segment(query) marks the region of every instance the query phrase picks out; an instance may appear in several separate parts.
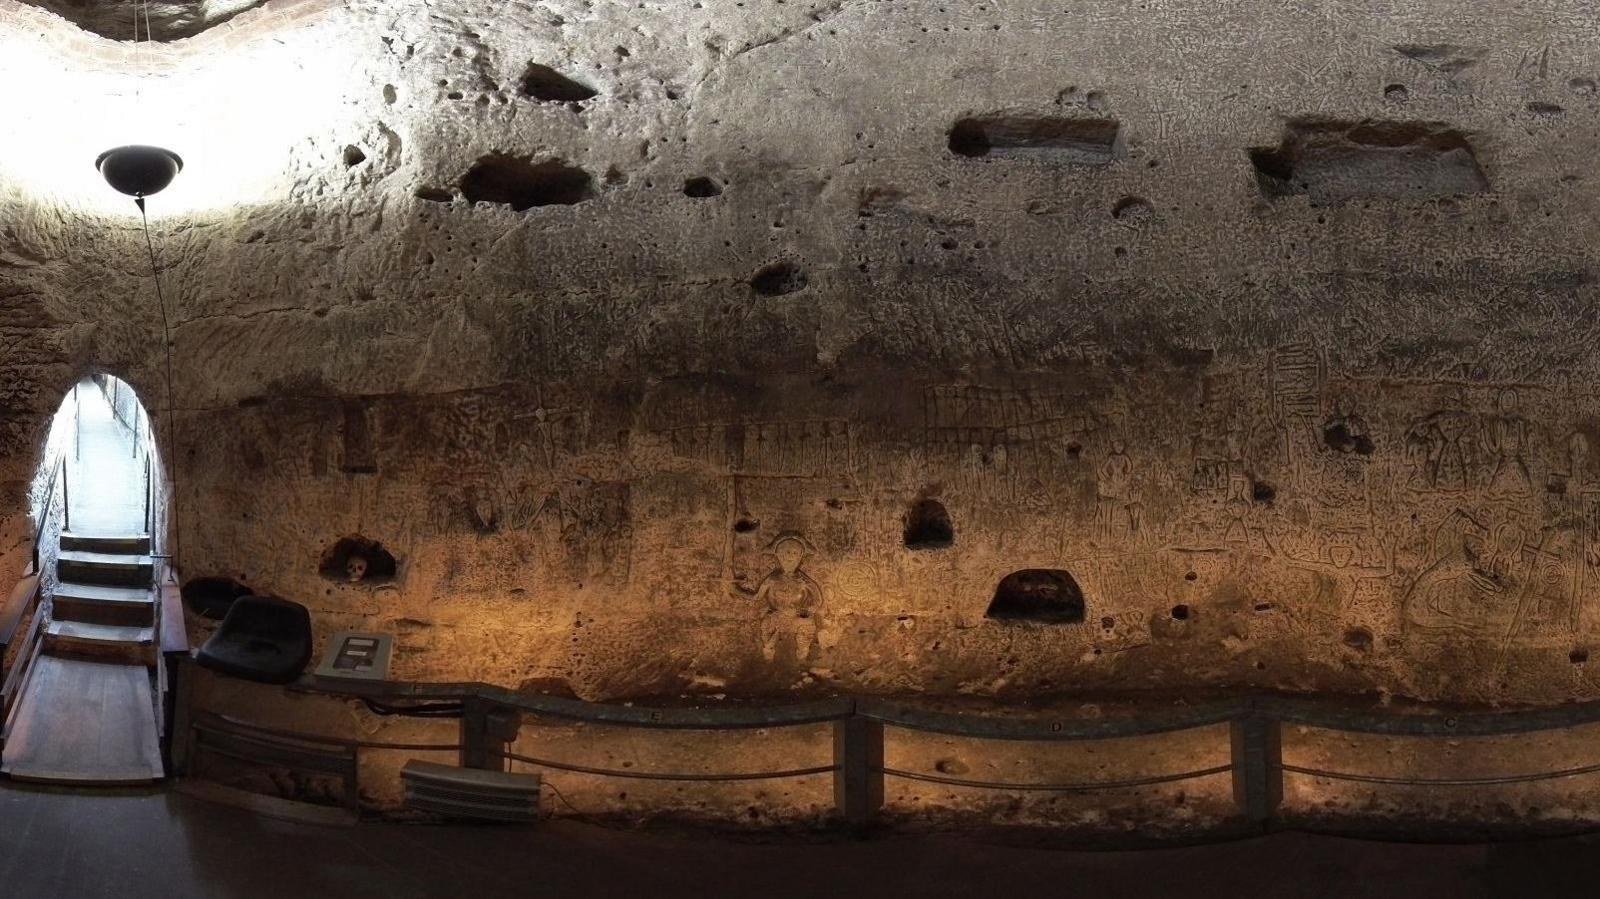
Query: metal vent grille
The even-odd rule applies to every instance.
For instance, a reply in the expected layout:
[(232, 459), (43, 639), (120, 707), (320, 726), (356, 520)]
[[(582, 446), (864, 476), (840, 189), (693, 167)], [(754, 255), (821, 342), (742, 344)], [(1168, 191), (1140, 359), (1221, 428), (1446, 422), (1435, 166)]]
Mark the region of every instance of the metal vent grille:
[(464, 768), (412, 760), (401, 769), (406, 807), (452, 817), (530, 823), (539, 817), (541, 777), (537, 774), (503, 772)]

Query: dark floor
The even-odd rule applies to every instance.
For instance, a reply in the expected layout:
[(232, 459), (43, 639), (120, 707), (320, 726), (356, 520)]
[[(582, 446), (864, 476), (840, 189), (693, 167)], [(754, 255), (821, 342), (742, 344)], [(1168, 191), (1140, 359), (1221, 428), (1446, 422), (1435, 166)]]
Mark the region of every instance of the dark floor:
[(1200, 847), (1118, 852), (1083, 852), (1018, 849), (943, 837), (895, 837), (831, 844), (756, 844), (623, 833), (561, 821), (535, 829), (373, 824), (332, 828), (285, 822), (161, 790), (132, 794), (47, 792), (0, 785), (0, 897), (119, 897), (561, 897), (956, 897), (1252, 897), (1396, 896), (1411, 899), (1488, 896), (1551, 897), (1600, 895), (1600, 837), (1483, 846), (1380, 843), (1292, 833)]

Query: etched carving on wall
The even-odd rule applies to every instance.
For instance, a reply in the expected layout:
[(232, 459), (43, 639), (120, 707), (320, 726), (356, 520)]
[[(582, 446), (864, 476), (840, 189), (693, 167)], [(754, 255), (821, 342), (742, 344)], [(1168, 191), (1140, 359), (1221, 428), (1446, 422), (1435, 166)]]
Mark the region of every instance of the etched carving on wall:
[(812, 658), (818, 647), (820, 617), (823, 595), (821, 587), (802, 566), (811, 553), (810, 545), (796, 533), (784, 533), (776, 538), (769, 549), (774, 566), (756, 588), (755, 599), (764, 609), (760, 625), (761, 651), (764, 659), (770, 663), (781, 658), (804, 664)]

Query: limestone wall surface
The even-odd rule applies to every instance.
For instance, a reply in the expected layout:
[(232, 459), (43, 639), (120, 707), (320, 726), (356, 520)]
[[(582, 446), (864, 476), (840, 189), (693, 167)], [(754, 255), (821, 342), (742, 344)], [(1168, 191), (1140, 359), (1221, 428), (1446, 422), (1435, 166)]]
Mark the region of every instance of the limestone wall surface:
[[(283, 151), (264, 161), (188, 147), (173, 206), (150, 200), (175, 350), (171, 397), (162, 378), (161, 325), (136, 214), (76, 198), (82, 184), (42, 179), (0, 148), (0, 468), (7, 535), (27, 532), (25, 492), (59, 398), (81, 374), (109, 371), (136, 386), (162, 437), (174, 417), (178, 562), (186, 576), (225, 574), (309, 605), (320, 636), (348, 626), (395, 632), (397, 677), (480, 680), (601, 698), (841, 691), (1028, 699), (1048, 694), (1273, 689), (1474, 702), (1547, 702), (1600, 695), (1587, 655), (1600, 634), (1600, 309), (1594, 301), (1600, 38), (1592, 9), (1566, 2), (1317, 3), (522, 2), (267, 4), (147, 55), (168, 95), (285, 97), (322, 117), (302, 133), (291, 107), (272, 118)], [(43, 54), (109, 78), (133, 64), (130, 49), (17, 0), (0, 1), (0, 50)], [(205, 68), (273, 44), (278, 54), (236, 85), (204, 80)], [(294, 79), (294, 62), (341, 76), (311, 85)]]

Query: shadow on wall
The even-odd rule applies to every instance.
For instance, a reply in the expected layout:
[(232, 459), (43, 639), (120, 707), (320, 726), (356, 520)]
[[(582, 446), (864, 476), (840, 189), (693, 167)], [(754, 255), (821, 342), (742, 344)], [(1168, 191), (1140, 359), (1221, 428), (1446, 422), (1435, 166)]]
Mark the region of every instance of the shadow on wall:
[(319, 565), (319, 572), (322, 576), (351, 583), (384, 583), (394, 580), (397, 568), (396, 558), (378, 542), (360, 535), (351, 535), (342, 538), (325, 552)]

